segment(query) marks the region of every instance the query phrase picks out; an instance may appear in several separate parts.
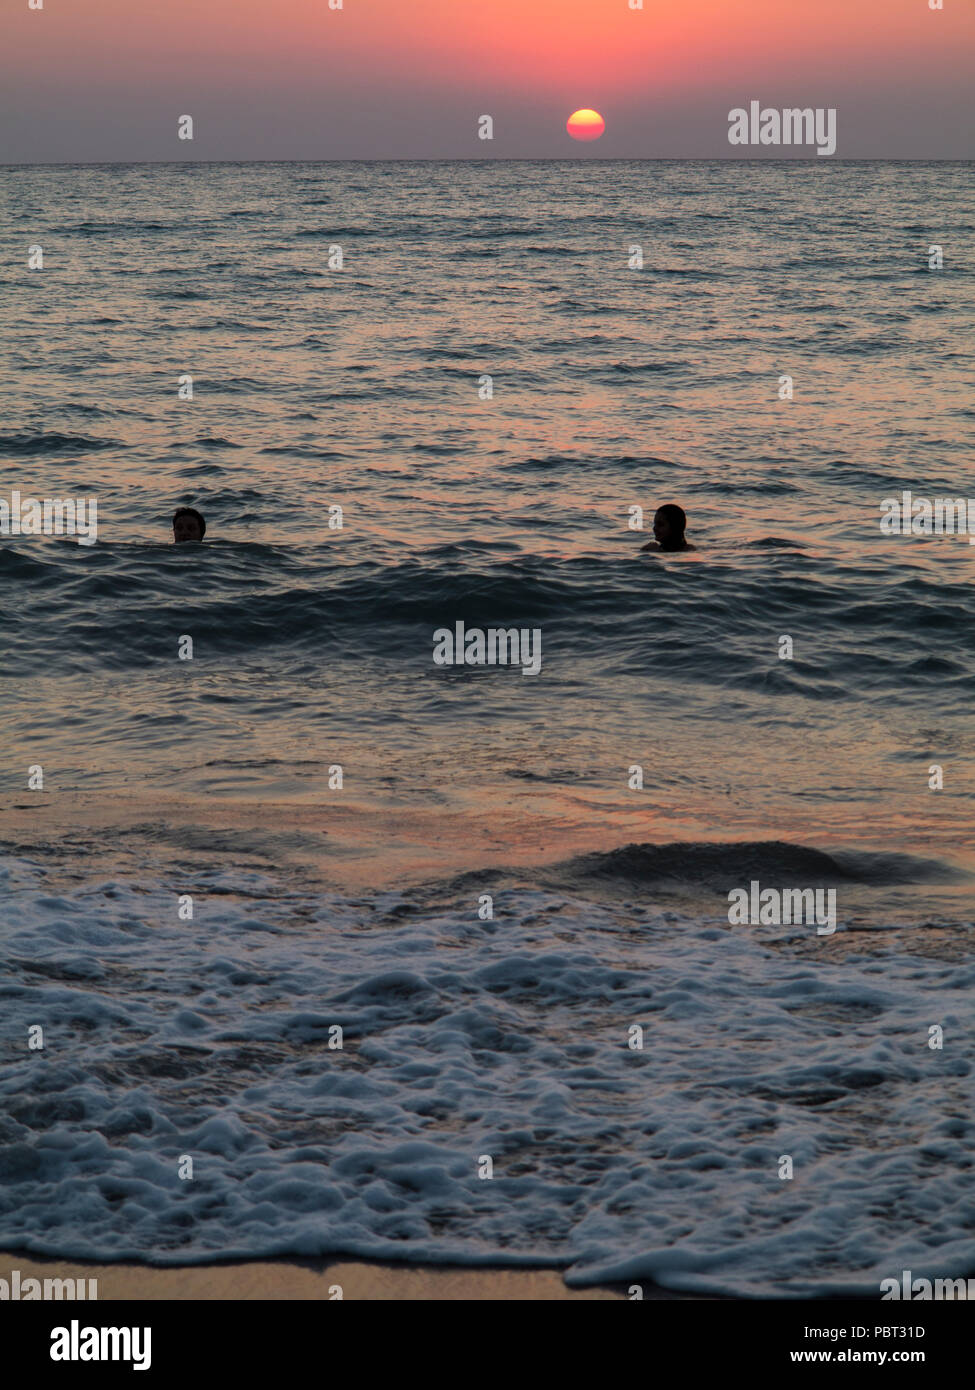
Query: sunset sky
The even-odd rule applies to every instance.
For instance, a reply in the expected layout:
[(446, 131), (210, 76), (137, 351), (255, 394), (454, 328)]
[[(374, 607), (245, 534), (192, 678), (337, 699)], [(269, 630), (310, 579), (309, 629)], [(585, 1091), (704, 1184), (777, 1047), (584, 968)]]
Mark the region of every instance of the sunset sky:
[[(921, 0), (647, 0), (642, 11), (629, 10), (628, 0), (343, 0), (342, 10), (329, 10), (328, 0), (45, 0), (42, 11), (29, 10), (27, 0), (0, 0), (0, 162), (188, 159), (741, 156), (727, 141), (727, 111), (757, 98), (766, 106), (836, 107), (839, 157), (971, 158), (975, 149), (975, 0), (946, 0), (940, 12)], [(592, 106), (606, 118), (606, 133), (597, 142), (573, 142), (564, 126), (570, 112)], [(176, 140), (177, 119), (185, 113), (195, 118), (194, 142)], [(494, 117), (495, 140), (477, 139), (477, 117)]]

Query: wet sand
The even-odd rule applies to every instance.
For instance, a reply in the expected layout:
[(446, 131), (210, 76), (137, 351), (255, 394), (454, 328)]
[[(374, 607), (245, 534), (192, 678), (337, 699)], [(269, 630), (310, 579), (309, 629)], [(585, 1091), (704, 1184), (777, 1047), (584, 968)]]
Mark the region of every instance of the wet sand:
[[(600, 1288), (577, 1290), (567, 1288), (558, 1270), (512, 1270), (430, 1267), (359, 1262), (266, 1261), (159, 1269), (139, 1265), (37, 1260), (17, 1253), (0, 1252), (0, 1277), (10, 1282), (13, 1270), (19, 1270), (21, 1279), (97, 1279), (97, 1301), (134, 1300), (246, 1301), (255, 1300), (315, 1301), (332, 1299), (337, 1285), (344, 1300), (395, 1301), (508, 1301), (621, 1300), (627, 1297), (625, 1291)], [(644, 1282), (643, 1299), (683, 1299), (691, 1296), (668, 1292)]]

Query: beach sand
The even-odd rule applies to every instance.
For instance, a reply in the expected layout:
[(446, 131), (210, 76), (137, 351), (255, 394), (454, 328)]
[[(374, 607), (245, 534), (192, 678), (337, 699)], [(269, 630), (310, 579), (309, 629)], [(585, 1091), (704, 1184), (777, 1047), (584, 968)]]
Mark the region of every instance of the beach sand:
[[(558, 1270), (510, 1270), (434, 1267), (359, 1262), (261, 1261), (159, 1269), (133, 1264), (103, 1264), (35, 1259), (9, 1251), (0, 1253), (0, 1277), (10, 1282), (13, 1270), (19, 1270), (21, 1279), (96, 1279), (98, 1301), (205, 1300), (329, 1300), (336, 1285), (341, 1287), (344, 1300), (395, 1301), (512, 1301), (617, 1300), (626, 1298), (625, 1291), (602, 1288), (568, 1289)], [(643, 1299), (680, 1299), (691, 1296), (662, 1290), (644, 1281)]]

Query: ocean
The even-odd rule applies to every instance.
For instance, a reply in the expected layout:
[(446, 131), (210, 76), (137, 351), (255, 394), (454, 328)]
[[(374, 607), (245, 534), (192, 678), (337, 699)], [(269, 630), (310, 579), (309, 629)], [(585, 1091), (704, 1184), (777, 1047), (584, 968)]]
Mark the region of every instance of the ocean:
[[(0, 1247), (73, 1258), (175, 1264), (284, 1255), (558, 1267), (574, 1285), (652, 1280), (671, 1290), (779, 1297), (877, 1292), (882, 1277), (975, 1275), (973, 1126), (975, 550), (966, 535), (882, 532), (885, 499), (955, 497), (975, 500), (972, 165), (961, 163), (585, 161), (571, 162), (182, 164), (0, 167), (0, 498), (97, 498), (97, 538), (0, 534), (4, 733), (0, 827)], [(836, 890), (836, 927), (729, 921), (729, 892), (750, 886)], [(437, 664), (435, 633), (456, 627), (537, 631), (541, 667)], [(656, 506), (682, 505), (692, 552), (644, 552)], [(171, 513), (186, 504), (206, 515), (204, 545), (172, 545)]]

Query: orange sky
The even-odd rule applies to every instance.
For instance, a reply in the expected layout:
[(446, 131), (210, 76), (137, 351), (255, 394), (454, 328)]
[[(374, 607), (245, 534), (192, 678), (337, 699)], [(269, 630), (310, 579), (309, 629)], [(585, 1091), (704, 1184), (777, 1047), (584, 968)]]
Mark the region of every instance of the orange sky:
[[(130, 109), (133, 141), (143, 123), (149, 135), (160, 111), (196, 100), (201, 111), (225, 117), (220, 129), (245, 131), (250, 110), (281, 111), (293, 103), (297, 121), (317, 109), (328, 122), (349, 121), (350, 155), (358, 128), (377, 148), (367, 153), (451, 153), (460, 96), (484, 111), (514, 109), (529, 142), (535, 135), (528, 113), (551, 103), (559, 130), (572, 108), (592, 105), (606, 114), (608, 129), (599, 153), (638, 153), (609, 148), (614, 107), (661, 116), (668, 102), (686, 113), (691, 103), (758, 97), (781, 104), (837, 105), (848, 95), (856, 108), (866, 90), (875, 96), (874, 113), (888, 108), (902, 125), (904, 99), (914, 102), (915, 134), (936, 142), (939, 127), (966, 125), (971, 152), (973, 102), (964, 96), (975, 72), (975, 2), (944, 0), (945, 10), (932, 13), (926, 0), (644, 0), (644, 11), (630, 11), (626, 0), (345, 0), (342, 11), (331, 11), (324, 0), (46, 0), (44, 11), (28, 11), (26, 0), (0, 0), (0, 159), (16, 159), (18, 147), (45, 133), (64, 144), (73, 121), (103, 132), (98, 139), (116, 146), (118, 112)], [(436, 135), (438, 113), (442, 113), (446, 150), (401, 150), (405, 112), (412, 122), (419, 111), (423, 141)], [(536, 152), (501, 148), (476, 154)], [(331, 139), (324, 156), (342, 154)], [(897, 155), (894, 145), (873, 153)], [(944, 153), (963, 154), (957, 142)]]

